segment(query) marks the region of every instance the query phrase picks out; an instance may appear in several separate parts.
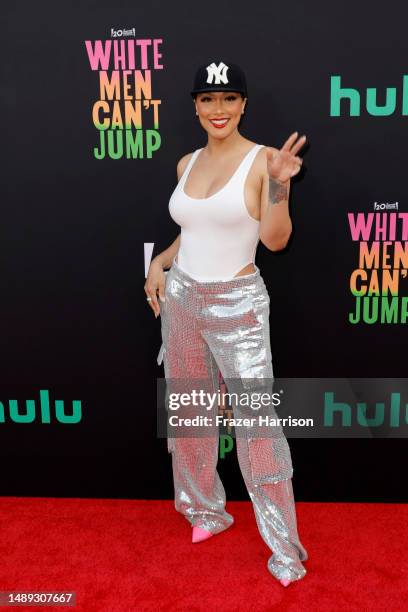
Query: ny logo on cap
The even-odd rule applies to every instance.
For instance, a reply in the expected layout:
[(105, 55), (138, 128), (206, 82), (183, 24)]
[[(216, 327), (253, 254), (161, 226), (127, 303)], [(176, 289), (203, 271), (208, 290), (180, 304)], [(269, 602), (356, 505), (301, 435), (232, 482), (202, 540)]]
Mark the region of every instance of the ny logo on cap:
[(213, 83), (218, 84), (222, 82), (224, 84), (229, 82), (226, 73), (229, 67), (221, 61), (218, 66), (213, 62), (206, 67), (207, 71), (207, 83)]

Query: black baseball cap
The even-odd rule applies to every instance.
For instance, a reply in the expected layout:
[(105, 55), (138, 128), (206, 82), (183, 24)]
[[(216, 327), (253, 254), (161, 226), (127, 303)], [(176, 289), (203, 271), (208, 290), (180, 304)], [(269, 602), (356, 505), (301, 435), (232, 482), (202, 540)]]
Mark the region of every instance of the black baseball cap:
[(194, 98), (194, 94), (213, 91), (232, 91), (242, 93), (247, 98), (247, 87), (245, 75), (243, 71), (237, 64), (226, 62), (222, 61), (211, 61), (206, 64), (201, 65), (196, 71), (193, 84), (193, 88), (190, 93)]

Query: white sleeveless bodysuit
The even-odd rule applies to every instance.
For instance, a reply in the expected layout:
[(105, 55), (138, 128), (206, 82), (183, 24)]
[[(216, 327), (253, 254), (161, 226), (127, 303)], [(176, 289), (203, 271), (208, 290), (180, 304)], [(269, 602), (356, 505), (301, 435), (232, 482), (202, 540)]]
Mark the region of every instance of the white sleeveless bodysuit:
[(201, 149), (195, 150), (169, 201), (169, 211), (172, 218), (181, 228), (180, 245), (176, 260), (177, 265), (194, 279), (200, 281), (230, 280), (249, 263), (254, 263), (256, 251), (259, 240), (259, 226), (260, 222), (251, 217), (246, 207), (244, 196), (245, 181), (252, 163), (257, 153), (264, 145), (256, 144), (246, 155), (227, 184), (214, 194), (206, 198), (198, 199), (188, 196), (184, 191), (184, 186), (190, 171)]

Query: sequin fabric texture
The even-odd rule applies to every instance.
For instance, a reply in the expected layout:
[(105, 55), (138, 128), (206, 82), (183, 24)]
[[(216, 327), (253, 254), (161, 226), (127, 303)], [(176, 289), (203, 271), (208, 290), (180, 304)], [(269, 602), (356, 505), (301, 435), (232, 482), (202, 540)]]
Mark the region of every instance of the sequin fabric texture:
[[(219, 371), (229, 391), (250, 393), (268, 390), (273, 380), (273, 371), (269, 329), (270, 298), (257, 265), (254, 273), (224, 281), (196, 281), (173, 260), (170, 270), (166, 272), (165, 302), (160, 302), (162, 342), (157, 360), (159, 365), (163, 362), (167, 384), (174, 390), (178, 379), (182, 380), (183, 392), (198, 379), (214, 393), (219, 387)], [(292, 482), (293, 469), (288, 441), (280, 428), (268, 428), (268, 435), (263, 434), (259, 426), (255, 425), (235, 431), (239, 466), (253, 506), (260, 535), (273, 553), (268, 562), (268, 569), (277, 579), (300, 580), (307, 572), (301, 561), (307, 560), (308, 554), (299, 539)], [(231, 526), (235, 518), (225, 510), (226, 494), (217, 470), (219, 438), (218, 426), (205, 427), (205, 435), (192, 437), (191, 428), (178, 428), (177, 435), (168, 436), (168, 450), (172, 458), (176, 510), (184, 515), (191, 524), (217, 534)], [(248, 417), (251, 407), (233, 406), (234, 419), (238, 416)], [(206, 411), (206, 416), (215, 417), (219, 405), (215, 405), (212, 411)], [(277, 417), (271, 405), (268, 409), (270, 416)]]

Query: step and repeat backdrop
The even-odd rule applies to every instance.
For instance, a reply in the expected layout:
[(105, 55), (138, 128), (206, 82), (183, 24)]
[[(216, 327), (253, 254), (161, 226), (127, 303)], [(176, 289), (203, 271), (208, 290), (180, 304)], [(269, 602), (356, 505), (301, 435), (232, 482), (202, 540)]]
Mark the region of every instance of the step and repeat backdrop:
[[(246, 70), (249, 100), (239, 132), (254, 142), (280, 148), (293, 130), (307, 136), (302, 170), (292, 181), (290, 203), (293, 233), (286, 249), (273, 253), (259, 243), (256, 260), (271, 297), (270, 327), (274, 372), (279, 377), (317, 378), (350, 380), (351, 387), (369, 389), (372, 406), (387, 391), (383, 419), (393, 410), (401, 417), (393, 432), (347, 437), (302, 436), (289, 438), (294, 466), (294, 486), (297, 500), (348, 501), (407, 501), (400, 470), (406, 455), (407, 394), (401, 392), (407, 371), (408, 265), (408, 192), (406, 184), (406, 142), (408, 107), (408, 49), (404, 3), (389, 3), (386, 8), (368, 2), (316, 3), (218, 2), (215, 7), (188, 2), (122, 3), (25, 1), (3, 8), (1, 103), (2, 107), (1, 302), (0, 456), (3, 464), (0, 495), (63, 496), (136, 498), (173, 498), (173, 482), (166, 439), (157, 436), (157, 381), (164, 376), (163, 365), (156, 362), (161, 343), (160, 324), (145, 300), (144, 284), (151, 258), (171, 244), (180, 231), (168, 213), (168, 200), (177, 183), (176, 166), (180, 157), (206, 144), (206, 134), (198, 121), (189, 91), (197, 65), (226, 58)], [(233, 444), (219, 459), (219, 471), (230, 499), (247, 499)], [(395, 385), (382, 386), (381, 380), (395, 379)], [(333, 401), (345, 401), (338, 393)]]

